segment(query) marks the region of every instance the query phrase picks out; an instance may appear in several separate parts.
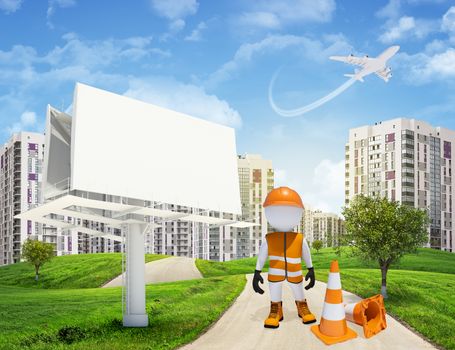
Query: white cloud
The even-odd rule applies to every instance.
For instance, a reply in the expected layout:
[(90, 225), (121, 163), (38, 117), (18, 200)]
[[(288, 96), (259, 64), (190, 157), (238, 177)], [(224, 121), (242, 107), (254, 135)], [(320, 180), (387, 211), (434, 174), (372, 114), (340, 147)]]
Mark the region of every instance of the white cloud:
[(276, 14), (269, 12), (260, 11), (256, 12), (251, 12), (243, 13), (238, 17), (236, 21), (240, 26), (245, 27), (258, 27), (272, 29), (276, 29), (281, 27), (280, 20)]
[(183, 18), (190, 15), (193, 15), (197, 12), (199, 4), (196, 0), (171, 0), (173, 1), (165, 0), (151, 0), (152, 7), (159, 16), (165, 17), (172, 20), (179, 19)]
[(22, 2), (22, 0), (0, 0), (0, 10), (1, 10), (8, 14), (16, 12), (21, 6)]
[(191, 84), (187, 84), (168, 78), (154, 78), (146, 80), (140, 79), (131, 79), (129, 88), (124, 95), (134, 98), (168, 108), (197, 117), (234, 127), (241, 127), (242, 122), (240, 114), (234, 109), (224, 100), (220, 100), (217, 96), (208, 94), (200, 87)]
[(376, 12), (376, 16), (382, 18), (395, 19), (400, 16), (401, 10), (404, 4), (415, 5), (420, 5), (426, 3), (434, 4), (437, 3), (442, 3), (447, 0), (389, 0), (387, 4)]
[(238, 49), (231, 60), (223, 64), (220, 68), (210, 75), (206, 82), (206, 86), (213, 87), (224, 81), (231, 79), (239, 69), (246, 65), (256, 56), (283, 50), (292, 47), (298, 47), (297, 51), (309, 59), (316, 60), (324, 59), (332, 54), (345, 51), (351, 51), (352, 47), (348, 43), (342, 34), (328, 35), (323, 37), (323, 42), (316, 40), (310, 39), (304, 36), (286, 35), (272, 35), (258, 42), (242, 44)]
[(334, 0), (286, 0), (276, 1), (260, 0), (251, 3), (250, 10), (242, 13), (234, 19), (234, 25), (242, 27), (253, 27), (271, 29), (276, 29), (289, 24), (308, 22), (329, 22), (332, 18), (336, 8), (336, 4)]
[(385, 43), (393, 42), (402, 38), (408, 32), (409, 32), (415, 28), (415, 21), (413, 17), (404, 16), (399, 19), (398, 23), (390, 28), (384, 33), (379, 37), (379, 40)]
[(447, 47), (446, 42), (436, 39), (432, 41), (427, 43), (425, 46), (425, 53), (430, 54), (438, 53), (446, 50)]
[(202, 39), (202, 31), (203, 31), (208, 28), (205, 22), (200, 22), (197, 26), (191, 33), (191, 34), (185, 37), (185, 40), (188, 41), (201, 41)]
[[(152, 37), (132, 37), (124, 39), (88, 40), (83, 40), (73, 33), (68, 33), (63, 36), (64, 44), (61, 46), (56, 46), (43, 55), (39, 55), (34, 48), (28, 46), (18, 45), (13, 46), (10, 51), (0, 51), (0, 67), (3, 72), (7, 71), (9, 67), (21, 67), (24, 69), (32, 67), (39, 64), (44, 66), (39, 70), (42, 72), (44, 68), (54, 69), (63, 68), (82, 67), (91, 70), (101, 67), (106, 67), (115, 63), (132, 61), (133, 62), (152, 57), (169, 57), (171, 53), (152, 46)], [(13, 73), (17, 74), (20, 69), (15, 69)]]
[[(65, 36), (63, 45), (55, 47), (45, 54), (39, 54), (33, 48), (19, 45), (14, 47), (9, 51), (0, 51), (0, 85), (8, 85), (10, 92), (0, 96), (1, 115), (19, 115), (37, 102), (34, 96), (41, 96), (42, 90), (47, 94), (66, 88), (78, 81), (117, 92), (125, 92), (126, 95), (198, 117), (234, 127), (241, 127), (242, 121), (240, 114), (226, 101), (206, 92), (200, 87), (193, 84), (188, 84), (165, 77), (160, 78), (136, 77), (123, 73), (118, 73), (116, 67), (125, 64), (140, 64), (150, 61), (150, 57), (156, 61), (162, 54), (156, 52), (157, 48), (152, 47), (152, 39), (148, 37), (133, 37), (119, 40), (115, 39), (88, 41), (80, 39), (77, 35), (70, 33)], [(21, 116), (20, 121), (11, 121), (3, 117), (0, 130), (9, 133), (29, 128), (38, 129), (39, 125), (35, 114), (27, 112)], [(48, 102), (62, 104), (62, 110), (66, 107), (63, 100)]]
[(170, 37), (180, 31), (184, 28), (186, 24), (184, 18), (188, 16), (193, 15), (198, 11), (199, 3), (195, 0), (151, 0), (150, 2), (153, 9), (159, 16), (166, 18), (170, 20), (169, 25), (169, 32), (162, 35), (161, 40), (165, 41)]
[[(23, 123), (14, 120), (14, 116), (20, 116), (24, 110), (43, 108), (42, 103), (39, 99), (45, 96), (59, 96), (63, 93), (62, 88), (70, 88), (77, 81), (116, 91), (125, 91), (128, 87), (130, 76), (118, 69), (127, 65), (146, 65), (151, 68), (164, 62), (161, 58), (167, 57), (171, 54), (154, 46), (151, 37), (133, 37), (119, 40), (115, 39), (84, 41), (71, 33), (65, 35), (62, 45), (54, 47), (47, 52), (39, 53), (33, 48), (28, 46), (17, 45), (8, 50), (0, 51), (0, 86), (6, 87), (6, 91), (0, 97), (0, 131), (8, 132), (20, 129)], [(64, 108), (70, 101), (65, 105), (63, 100), (57, 98), (57, 102), (53, 100), (46, 102), (55, 103)], [(24, 123), (31, 122), (32, 118), (24, 119)]]
[[(417, 85), (424, 84), (435, 81), (449, 81), (455, 78), (455, 48), (449, 47), (441, 51), (442, 47), (437, 47), (437, 52), (423, 52), (412, 55), (404, 53), (399, 54), (397, 58), (397, 63), (402, 69), (408, 71), (403, 75), (408, 83)], [(435, 49), (435, 46), (430, 47)]]
[(445, 52), (436, 54), (428, 59), (424, 68), (424, 75), (430, 76), (433, 75), (437, 75), (441, 77), (447, 78), (451, 78), (455, 77), (455, 48), (448, 48)]
[(313, 178), (311, 182), (311, 186), (306, 186), (312, 190), (303, 191), (304, 202), (310, 204), (312, 208), (321, 210), (325, 212), (333, 212), (339, 214), (344, 203), (344, 160), (336, 162), (328, 159), (323, 159), (315, 168), (313, 174)]
[(151, 0), (150, 3), (153, 9), (157, 15), (169, 19), (169, 31), (165, 33), (160, 36), (161, 41), (165, 41), (167, 40), (179, 32), (184, 28), (186, 24), (184, 18), (195, 14), (199, 7), (199, 3), (195, 0)]
[(386, 29), (384, 33), (379, 36), (380, 41), (387, 44), (394, 43), (403, 39), (407, 38), (414, 37), (418, 39), (422, 39), (432, 32), (438, 29), (438, 22), (430, 20), (416, 19), (413, 17), (408, 16), (404, 16), (399, 18), (397, 22), (390, 21), (385, 25)]
[(14, 123), (10, 126), (6, 127), (6, 133), (10, 135), (10, 134), (15, 133), (22, 131), (29, 130), (35, 130), (35, 128), (37, 124), (37, 117), (35, 112), (28, 111), (24, 111), (20, 117), (20, 121)]
[(452, 41), (455, 42), (455, 6), (453, 6), (449, 8), (449, 9), (443, 16), (442, 21), (441, 28), (444, 32), (448, 33), (449, 36)]
[(21, 123), (25, 126), (30, 126), (35, 124), (37, 119), (36, 116), (35, 112), (25, 111), (21, 116)]
[(378, 11), (376, 13), (377, 16), (381, 18), (396, 18), (399, 16), (401, 7), (401, 0), (389, 0), (389, 1), (386, 6), (385, 6)]
[(49, 0), (48, 2), (47, 17), (47, 24), (50, 29), (53, 29), (54, 27), (53, 23), (51, 22), (51, 18), (55, 13), (57, 8), (65, 8), (72, 7), (76, 5), (76, 0)]

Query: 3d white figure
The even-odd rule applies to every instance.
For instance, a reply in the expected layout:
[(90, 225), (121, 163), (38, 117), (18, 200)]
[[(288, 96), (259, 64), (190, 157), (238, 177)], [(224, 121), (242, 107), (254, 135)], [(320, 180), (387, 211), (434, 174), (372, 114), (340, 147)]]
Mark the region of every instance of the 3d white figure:
[(287, 280), (293, 292), (298, 314), (304, 324), (314, 323), (316, 319), (309, 309), (303, 290), (303, 279), (301, 261), (303, 256), (308, 272), (305, 277), (305, 281), (310, 280), (310, 283), (305, 287), (306, 291), (315, 285), (315, 277), (310, 250), (304, 235), (293, 230), (300, 222), (304, 208), (302, 201), (297, 192), (287, 187), (278, 187), (269, 193), (263, 205), (267, 221), (277, 232), (268, 233), (262, 243), (258, 257), (253, 282), (253, 288), (257, 293), (264, 294), (258, 283), (263, 283), (263, 279), (260, 274), (268, 256), (270, 267), (268, 273), (268, 282), (270, 291), (271, 305), (270, 314), (264, 322), (264, 328), (279, 328), (279, 322), (283, 319), (282, 296), (282, 281)]

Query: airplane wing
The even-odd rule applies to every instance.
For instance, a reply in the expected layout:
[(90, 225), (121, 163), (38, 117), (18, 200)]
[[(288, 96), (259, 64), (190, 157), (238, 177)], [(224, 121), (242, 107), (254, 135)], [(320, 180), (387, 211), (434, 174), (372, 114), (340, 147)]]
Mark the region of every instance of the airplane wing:
[(353, 65), (362, 66), (362, 67), (372, 58), (366, 57), (346, 56), (345, 56), (330, 56), (329, 59), (346, 63)]
[(392, 75), (391, 73), (391, 69), (387, 67), (383, 69), (375, 72), (375, 74), (386, 82), (388, 82)]

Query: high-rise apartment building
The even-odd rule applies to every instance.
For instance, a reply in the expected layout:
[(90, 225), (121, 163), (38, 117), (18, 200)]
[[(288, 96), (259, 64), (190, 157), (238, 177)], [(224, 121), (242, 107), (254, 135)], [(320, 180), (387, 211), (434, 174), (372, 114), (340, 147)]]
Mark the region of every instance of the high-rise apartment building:
[(324, 247), (336, 247), (339, 242), (340, 236), (344, 234), (345, 232), (344, 220), (340, 218), (337, 214), (331, 213), (326, 213), (319, 211), (315, 211), (313, 217), (313, 229), (312, 235), (313, 241), (318, 240), (322, 241)]
[[(153, 223), (148, 231), (145, 235), (145, 245), (146, 253), (160, 254), (164, 254), (176, 256), (185, 256), (209, 260), (209, 228), (207, 224), (187, 221), (157, 219), (155, 218)], [(178, 211), (182, 213), (201, 214), (201, 210), (187, 207), (165, 204), (158, 204), (154, 207), (164, 210)]]
[(454, 252), (454, 223), (452, 217), (454, 190), (454, 178), (452, 174), (452, 157), (455, 140), (455, 131), (439, 127), (434, 127), (425, 122), (413, 119), (399, 118), (349, 130), (349, 141), (345, 147), (346, 160), (345, 185), (345, 199), (346, 205), (357, 193), (372, 196), (380, 195), (418, 208), (427, 209), (430, 217), (429, 240), (428, 247)]
[(239, 230), (238, 234), (241, 239), (241, 248), (237, 250), (237, 258), (255, 256), (258, 254), (260, 245), (268, 230), (267, 223), (262, 205), (267, 195), (274, 188), (274, 173), (272, 161), (263, 159), (260, 155), (247, 154), (238, 157), (238, 166), (240, 189), (242, 212), (242, 221), (250, 221), (259, 224), (258, 226), (243, 230)]
[(303, 233), (310, 247), (314, 239), (313, 238), (313, 221), (314, 211), (309, 205), (305, 204), (304, 203), (304, 208), (299, 226), (296, 229), (297, 232), (299, 232)]
[(41, 185), (44, 139), (44, 135), (28, 132), (20, 132), (13, 135), (10, 139), (0, 150), (0, 256), (0, 265), (9, 264), (20, 261), (22, 243), (28, 238), (35, 238), (39, 236), (48, 241), (55, 241), (55, 234), (42, 234), (41, 226), (37, 223), (13, 218), (14, 216), (39, 204), (42, 200)]
[(345, 229), (344, 220), (336, 214), (332, 213), (326, 213), (319, 210), (314, 210), (309, 206), (305, 204), (301, 221), (297, 231), (303, 233), (309, 244), (311, 246), (314, 240), (321, 240), (324, 247), (332, 247), (337, 246), (340, 236), (345, 233)]

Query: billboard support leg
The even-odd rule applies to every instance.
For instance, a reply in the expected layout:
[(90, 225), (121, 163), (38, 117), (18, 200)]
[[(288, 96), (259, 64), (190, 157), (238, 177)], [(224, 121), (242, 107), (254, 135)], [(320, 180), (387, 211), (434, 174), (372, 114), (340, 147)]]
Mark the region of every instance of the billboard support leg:
[(145, 260), (144, 237), (144, 229), (147, 224), (135, 224), (128, 224), (128, 231), (126, 237), (126, 272), (125, 276), (126, 292), (126, 311), (123, 315), (123, 325), (126, 327), (148, 327), (148, 316), (146, 312), (145, 279)]

